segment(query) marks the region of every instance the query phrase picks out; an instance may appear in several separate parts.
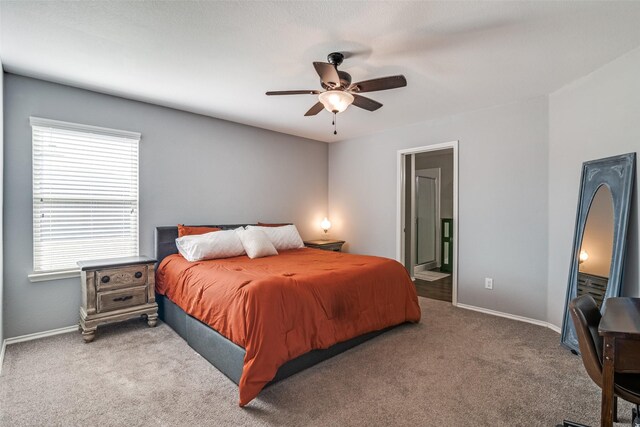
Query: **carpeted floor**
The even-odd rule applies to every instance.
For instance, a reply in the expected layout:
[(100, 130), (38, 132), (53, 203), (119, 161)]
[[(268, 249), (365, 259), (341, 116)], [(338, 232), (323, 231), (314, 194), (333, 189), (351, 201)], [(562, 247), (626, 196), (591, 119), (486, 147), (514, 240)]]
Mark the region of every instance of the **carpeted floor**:
[[(559, 335), (545, 328), (452, 307), (449, 303), (419, 298), (424, 317), (420, 324), (403, 326), (270, 387), (244, 409), (237, 407), (237, 387), (196, 353), (164, 323), (153, 329), (138, 320), (99, 329), (95, 343), (83, 344), (80, 334), (67, 334), (9, 346), (0, 380), (0, 424), (8, 426), (41, 425), (78, 426), (195, 425), (394, 426), (552, 426), (566, 418), (595, 426), (599, 424), (599, 389), (588, 379), (579, 358), (559, 347)], [(620, 403), (621, 425), (630, 424), (630, 405)]]

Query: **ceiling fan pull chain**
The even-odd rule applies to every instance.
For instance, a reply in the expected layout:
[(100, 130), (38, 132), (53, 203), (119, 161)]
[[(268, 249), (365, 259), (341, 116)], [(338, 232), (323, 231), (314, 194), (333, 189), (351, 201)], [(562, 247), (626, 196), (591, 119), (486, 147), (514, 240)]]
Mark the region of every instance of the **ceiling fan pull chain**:
[(332, 125), (333, 124), (334, 126), (334, 135), (337, 135), (337, 117), (335, 112), (333, 114), (334, 116)]

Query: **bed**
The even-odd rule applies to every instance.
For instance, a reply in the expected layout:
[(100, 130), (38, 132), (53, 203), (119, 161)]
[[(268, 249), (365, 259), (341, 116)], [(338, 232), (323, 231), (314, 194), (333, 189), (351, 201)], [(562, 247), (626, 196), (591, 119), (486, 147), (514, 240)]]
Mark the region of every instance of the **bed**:
[[(338, 253), (306, 248), (283, 251), (277, 256), (250, 260), (247, 256), (190, 263), (179, 255), (175, 243), (178, 233), (177, 227), (156, 227), (156, 291), (160, 318), (177, 332), (195, 350), (239, 386), (240, 406), (248, 404), (265, 387), (357, 345), (403, 323), (419, 321), (421, 313), (414, 287), (404, 267), (390, 259)], [(242, 225), (214, 225), (224, 230), (237, 228)]]

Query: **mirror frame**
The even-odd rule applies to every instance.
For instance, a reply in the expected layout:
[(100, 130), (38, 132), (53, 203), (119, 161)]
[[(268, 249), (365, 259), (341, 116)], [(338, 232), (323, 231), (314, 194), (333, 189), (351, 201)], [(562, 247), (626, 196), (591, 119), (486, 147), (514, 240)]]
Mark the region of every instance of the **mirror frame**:
[(607, 186), (611, 193), (613, 204), (613, 246), (609, 277), (601, 311), (604, 312), (607, 298), (620, 296), (627, 239), (627, 233), (633, 188), (635, 179), (635, 168), (636, 152), (590, 161), (583, 163), (582, 169), (571, 260), (564, 312), (561, 339), (561, 344), (579, 355), (578, 342), (575, 329), (568, 310), (568, 303), (577, 296), (577, 281), (579, 264), (578, 260), (588, 213), (596, 193), (602, 185)]

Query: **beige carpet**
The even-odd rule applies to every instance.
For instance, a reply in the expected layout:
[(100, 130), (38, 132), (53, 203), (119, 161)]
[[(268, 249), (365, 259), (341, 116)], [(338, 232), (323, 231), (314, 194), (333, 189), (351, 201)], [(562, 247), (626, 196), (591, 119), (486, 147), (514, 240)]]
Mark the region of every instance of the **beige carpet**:
[[(599, 424), (599, 390), (588, 378), (579, 359), (560, 347), (558, 334), (544, 328), (456, 308), (447, 303), (420, 298), (424, 318), (420, 324), (403, 326), (268, 388), (245, 409), (237, 407), (237, 387), (196, 353), (164, 323), (153, 330), (138, 320), (99, 329), (95, 343), (84, 344), (79, 334), (68, 334), (9, 346), (0, 380), (0, 424), (8, 426), (58, 425), (63, 426), (204, 425), (383, 426), (554, 426), (565, 417), (594, 426)], [(620, 404), (621, 422), (630, 423), (630, 404)]]

